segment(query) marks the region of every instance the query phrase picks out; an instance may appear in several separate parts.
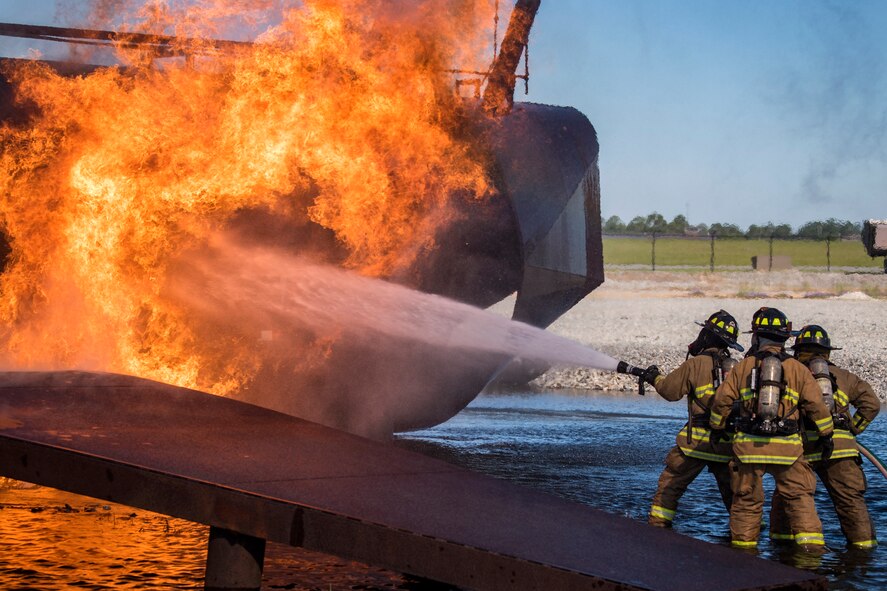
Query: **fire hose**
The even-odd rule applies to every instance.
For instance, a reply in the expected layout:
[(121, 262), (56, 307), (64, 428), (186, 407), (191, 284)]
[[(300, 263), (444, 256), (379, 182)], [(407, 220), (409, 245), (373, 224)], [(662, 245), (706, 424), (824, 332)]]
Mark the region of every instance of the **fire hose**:
[(617, 373), (633, 375), (638, 378), (638, 395), (645, 395), (645, 380), (644, 378), (646, 370), (631, 365), (623, 361), (619, 361), (617, 368)]
[(879, 458), (871, 451), (861, 443), (858, 440), (856, 443), (861, 454), (867, 458), (878, 470), (887, 479), (887, 467), (881, 459)]

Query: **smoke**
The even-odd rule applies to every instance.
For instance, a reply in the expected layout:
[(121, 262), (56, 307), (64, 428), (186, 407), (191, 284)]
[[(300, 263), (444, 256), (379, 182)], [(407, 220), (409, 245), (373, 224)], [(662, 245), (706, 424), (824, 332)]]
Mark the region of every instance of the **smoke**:
[(782, 73), (780, 96), (788, 108), (787, 118), (795, 127), (795, 132), (815, 139), (816, 148), (812, 146), (809, 168), (803, 178), (800, 189), (803, 198), (814, 204), (846, 199), (851, 196), (835, 194), (836, 183), (854, 167), (871, 161), (886, 162), (885, 135), (887, 131), (887, 106), (884, 102), (885, 80), (882, 52), (876, 40), (882, 33), (874, 30), (859, 6), (846, 3), (827, 2), (822, 4), (804, 3), (798, 14), (803, 27), (801, 41), (813, 72), (803, 75), (797, 70)]
[(472, 399), (501, 366), (514, 356), (554, 364), (562, 363), (615, 370), (616, 360), (565, 338), (447, 298), (417, 292), (394, 284), (323, 265), (278, 250), (240, 245), (219, 237), (205, 251), (184, 255), (171, 274), (166, 296), (182, 304), (204, 328), (200, 337), (240, 343), (241, 356), (251, 350), (256, 356), (257, 372), (235, 395), (260, 405), (371, 436), (434, 425), (452, 416)]

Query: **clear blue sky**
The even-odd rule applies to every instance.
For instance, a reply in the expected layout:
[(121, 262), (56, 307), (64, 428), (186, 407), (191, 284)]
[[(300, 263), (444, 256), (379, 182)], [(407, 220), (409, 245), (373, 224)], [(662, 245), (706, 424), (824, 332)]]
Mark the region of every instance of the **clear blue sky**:
[[(887, 216), (887, 0), (742, 0), (543, 0), (530, 40), (531, 78), (529, 97), (519, 87), (517, 99), (573, 106), (585, 113), (597, 129), (601, 145), (602, 215), (618, 215), (624, 219), (657, 211), (669, 218), (684, 213), (692, 223), (788, 223), (795, 227), (807, 221), (832, 217), (856, 221)], [(0, 21), (55, 24), (55, 0), (0, 0)], [(0, 37), (0, 55), (22, 50), (21, 43)]]

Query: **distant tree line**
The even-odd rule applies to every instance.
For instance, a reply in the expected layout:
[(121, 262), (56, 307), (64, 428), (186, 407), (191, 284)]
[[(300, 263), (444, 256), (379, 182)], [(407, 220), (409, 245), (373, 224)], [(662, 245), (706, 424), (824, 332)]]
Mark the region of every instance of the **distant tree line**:
[(860, 238), (862, 223), (830, 218), (824, 221), (812, 221), (804, 224), (795, 231), (789, 224), (776, 225), (772, 223), (758, 225), (753, 224), (743, 231), (738, 225), (726, 223), (701, 224), (691, 225), (683, 215), (677, 215), (669, 222), (660, 214), (655, 212), (646, 216), (637, 216), (626, 224), (619, 216), (612, 216), (605, 220), (602, 217), (602, 229), (605, 234), (618, 235), (659, 234), (670, 235), (703, 236), (715, 235), (722, 238), (741, 237), (750, 239), (769, 238), (798, 238), (818, 240), (845, 238)]

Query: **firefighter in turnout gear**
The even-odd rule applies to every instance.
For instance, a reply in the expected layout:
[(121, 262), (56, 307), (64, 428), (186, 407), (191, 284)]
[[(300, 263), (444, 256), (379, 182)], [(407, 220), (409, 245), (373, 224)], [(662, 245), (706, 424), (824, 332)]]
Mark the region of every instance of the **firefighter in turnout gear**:
[(679, 499), (693, 481), (706, 466), (715, 478), (725, 506), (729, 512), (732, 496), (728, 463), (732, 455), (731, 445), (727, 441), (712, 446), (709, 441), (709, 412), (715, 391), (734, 362), (728, 349), (744, 350), (737, 342), (738, 328), (734, 317), (722, 310), (711, 315), (704, 323), (699, 323), (702, 327), (695, 341), (688, 346), (688, 360), (664, 377), (654, 365), (648, 368), (644, 377), (664, 399), (675, 402), (687, 396), (688, 422), (677, 435), (676, 444), (665, 457), (665, 468), (661, 474), (649, 514), (648, 523), (662, 527), (671, 527)]
[[(835, 428), (832, 451), (829, 458), (824, 459), (819, 438), (815, 430), (806, 425), (804, 446), (805, 456), (829, 493), (850, 548), (868, 549), (877, 546), (875, 532), (865, 503), (866, 479), (860, 466), (861, 460), (854, 436), (863, 432), (880, 411), (880, 402), (870, 384), (851, 372), (836, 366), (829, 359), (831, 351), (840, 348), (832, 346), (827, 331), (818, 325), (808, 325), (799, 330), (793, 347), (794, 357), (807, 366), (819, 384), (823, 401), (831, 412)], [(770, 534), (775, 541), (789, 541), (791, 537), (781, 497), (777, 488), (772, 504)], [(852, 416), (850, 406), (857, 410)]]
[(805, 550), (820, 551), (824, 546), (821, 523), (816, 512), (814, 503), (815, 477), (812, 469), (803, 456), (803, 447), (799, 427), (802, 418), (807, 418), (824, 441), (830, 442), (833, 430), (832, 415), (823, 402), (819, 386), (807, 367), (784, 352), (784, 344), (791, 334), (791, 326), (785, 315), (776, 308), (766, 308), (754, 317), (753, 331), (757, 347), (755, 354), (742, 360), (726, 378), (715, 394), (711, 410), (711, 438), (714, 443), (724, 438), (728, 418), (736, 401), (740, 402), (736, 419), (736, 432), (733, 438), (731, 469), (733, 500), (730, 517), (731, 542), (734, 547), (755, 549), (760, 532), (764, 500), (762, 481), (764, 473), (771, 473), (780, 491), (793, 541)]

